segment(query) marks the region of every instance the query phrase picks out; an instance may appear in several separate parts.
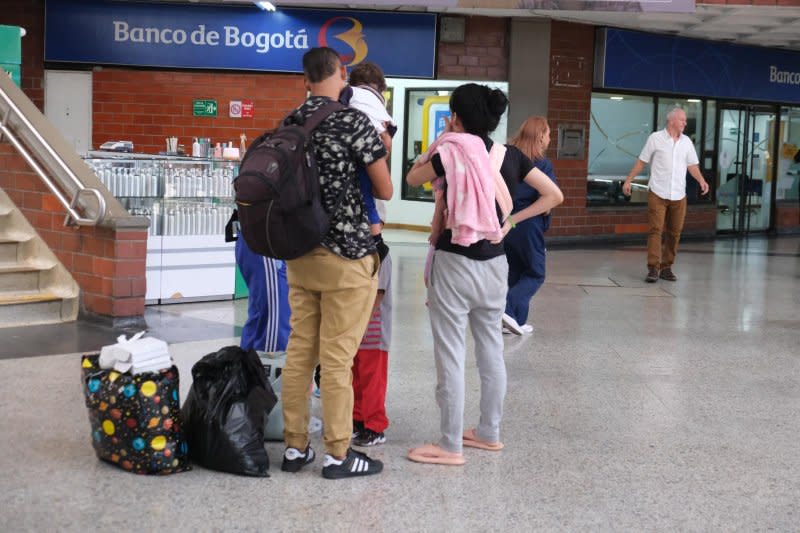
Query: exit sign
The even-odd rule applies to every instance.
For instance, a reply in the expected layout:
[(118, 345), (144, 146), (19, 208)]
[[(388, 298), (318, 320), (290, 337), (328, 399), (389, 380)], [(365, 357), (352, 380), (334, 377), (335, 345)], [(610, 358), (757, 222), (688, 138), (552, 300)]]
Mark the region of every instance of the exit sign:
[(208, 117), (216, 117), (217, 115), (218, 105), (216, 100), (208, 99), (197, 99), (193, 101), (193, 116)]

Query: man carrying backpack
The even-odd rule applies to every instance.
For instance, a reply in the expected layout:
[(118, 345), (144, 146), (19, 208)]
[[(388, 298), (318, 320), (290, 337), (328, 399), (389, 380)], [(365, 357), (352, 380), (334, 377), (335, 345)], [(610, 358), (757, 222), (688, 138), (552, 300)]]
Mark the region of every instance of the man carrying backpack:
[[(308, 394), (315, 366), (322, 365), (321, 392), (326, 453), (322, 471), (323, 477), (330, 479), (376, 474), (382, 470), (383, 464), (351, 449), (353, 394), (351, 384), (351, 370), (353, 359), (369, 320), (377, 288), (379, 261), (371, 234), (357, 177), (358, 165), (366, 166), (376, 198), (390, 200), (393, 191), (384, 145), (366, 115), (352, 108), (342, 108), (333, 112), (314, 129), (311, 138), (318, 168), (322, 205), (330, 216), (330, 228), (319, 246), (299, 257), (287, 261), (292, 330), (287, 349), (287, 359), (282, 375), (282, 395), (286, 448), (282, 465), (283, 471), (296, 472), (314, 460), (315, 454), (310, 445), (308, 432), (309, 412)], [(327, 47), (312, 49), (303, 56), (304, 79), (311, 96), (297, 110), (306, 119), (319, 109), (335, 102), (347, 82), (347, 74), (336, 51)]]

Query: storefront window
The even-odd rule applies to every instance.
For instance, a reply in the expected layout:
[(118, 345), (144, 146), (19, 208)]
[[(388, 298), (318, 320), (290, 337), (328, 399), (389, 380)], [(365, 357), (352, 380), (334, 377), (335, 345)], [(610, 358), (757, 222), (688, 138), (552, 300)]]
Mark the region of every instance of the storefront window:
[[(408, 89), (406, 99), (406, 132), (404, 147), (403, 176), (407, 173), (416, 160), (445, 128), (445, 118), (449, 118), (450, 114), (449, 106), (450, 90), (426, 89)], [(403, 200), (422, 200), (433, 201), (433, 195), (430, 182), (418, 187), (409, 186), (403, 179)]]
[[(450, 117), (449, 103), (451, 94), (454, 88), (445, 88), (441, 89), (427, 87), (423, 88), (406, 89), (405, 132), (403, 150), (403, 173), (404, 177), (417, 159), (444, 130), (446, 124), (445, 119)], [(418, 187), (409, 186), (403, 178), (402, 185), (402, 200), (433, 201), (433, 192), (430, 182)], [(501, 118), (496, 130), (489, 135), (494, 142), (506, 143), (507, 129), (507, 111)], [(506, 86), (500, 86), (501, 90), (506, 91)]]
[(778, 173), (776, 197), (778, 201), (790, 201), (797, 202), (800, 197), (800, 107), (784, 108), (781, 115), (780, 134), (780, 142), (778, 150)]
[(646, 203), (648, 175), (642, 175), (635, 178), (631, 197), (626, 197), (622, 192), (622, 184), (653, 129), (653, 119), (654, 101), (652, 97), (637, 96), (603, 93), (593, 93), (591, 104), (591, 110), (587, 196), (587, 205), (610, 205), (626, 203)]

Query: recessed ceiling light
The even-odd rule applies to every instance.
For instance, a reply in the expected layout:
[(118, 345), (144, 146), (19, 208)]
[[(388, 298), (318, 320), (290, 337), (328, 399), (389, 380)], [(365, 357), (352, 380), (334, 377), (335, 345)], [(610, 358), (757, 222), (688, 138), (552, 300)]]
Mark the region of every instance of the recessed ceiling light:
[(264, 11), (269, 11), (271, 12), (276, 11), (276, 7), (271, 2), (261, 0), (263, 1), (256, 1), (255, 4), (259, 8)]
[(625, 98), (621, 96), (611, 96), (610, 99), (613, 100), (622, 100)]
[(687, 102), (692, 103), (699, 103), (702, 101), (699, 99), (687, 99)]

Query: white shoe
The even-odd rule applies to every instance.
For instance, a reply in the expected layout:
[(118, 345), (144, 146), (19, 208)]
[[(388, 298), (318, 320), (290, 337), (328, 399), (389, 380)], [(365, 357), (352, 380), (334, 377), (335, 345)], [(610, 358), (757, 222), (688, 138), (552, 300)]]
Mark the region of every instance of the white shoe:
[(505, 335), (511, 335), (512, 333), (513, 332), (506, 327), (504, 325), (502, 328), (502, 334)]
[(533, 326), (528, 324), (524, 324), (520, 326), (520, 327), (524, 334), (532, 334), (534, 330)]
[(516, 320), (507, 314), (503, 312), (502, 319), (502, 324), (509, 330), (513, 333), (517, 335), (523, 335), (523, 330)]

